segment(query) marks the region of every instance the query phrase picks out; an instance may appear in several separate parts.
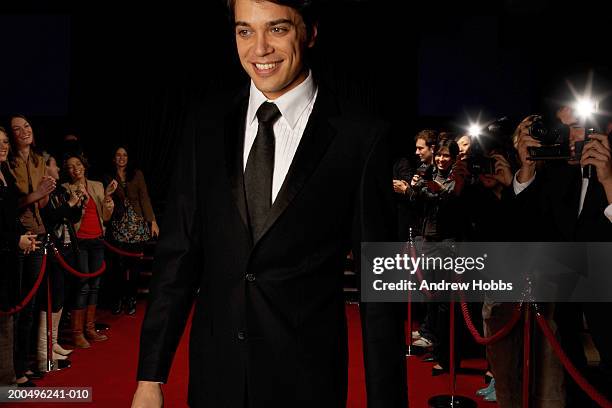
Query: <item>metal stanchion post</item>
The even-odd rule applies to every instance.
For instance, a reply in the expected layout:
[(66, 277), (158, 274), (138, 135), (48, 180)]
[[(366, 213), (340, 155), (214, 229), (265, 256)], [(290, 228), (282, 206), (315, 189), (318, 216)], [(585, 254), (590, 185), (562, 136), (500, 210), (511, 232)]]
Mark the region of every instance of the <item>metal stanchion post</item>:
[[(52, 346), (53, 348), (52, 339), (52, 329), (53, 325), (52, 318), (52, 305), (51, 282), (50, 275), (52, 270), (48, 269), (46, 277), (47, 291), (47, 299), (46, 322), (46, 342), (47, 348), (46, 352), (47, 362), (47, 371), (50, 372), (54, 369), (53, 355)], [(47, 241), (44, 247), (44, 254), (48, 255), (49, 235), (47, 235)], [(48, 257), (45, 261), (48, 262)]]
[(524, 329), (523, 360), (522, 399), (522, 408), (528, 408), (530, 400), (530, 387), (529, 380), (530, 382), (531, 359), (531, 320), (532, 316), (531, 311), (531, 304), (527, 303), (526, 302), (524, 310)]
[[(421, 347), (411, 345), (413, 341), (412, 336), (412, 292), (409, 288), (408, 292), (407, 307), (407, 323), (409, 331), (408, 336), (406, 347), (406, 357), (416, 356), (420, 356), (424, 354), (425, 350)], [(415, 244), (414, 239), (413, 228), (410, 226), (409, 231), (408, 251), (410, 256), (413, 257), (415, 256)]]
[(455, 363), (455, 302), (454, 297), (452, 297), (449, 305), (450, 309), (450, 327), (449, 350), (449, 381), (450, 395), (442, 395), (434, 396), (427, 401), (430, 408), (446, 408), (450, 407), (455, 408), (476, 408), (477, 406), (476, 402), (468, 397), (455, 395), (456, 386)]

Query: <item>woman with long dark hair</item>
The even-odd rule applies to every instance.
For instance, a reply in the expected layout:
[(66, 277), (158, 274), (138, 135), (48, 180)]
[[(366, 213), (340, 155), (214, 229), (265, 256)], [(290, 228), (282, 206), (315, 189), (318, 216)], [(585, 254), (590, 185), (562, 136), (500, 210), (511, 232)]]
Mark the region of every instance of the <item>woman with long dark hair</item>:
[[(129, 160), (127, 147), (121, 146), (114, 150), (113, 167), (110, 175), (105, 178), (109, 180), (114, 180), (118, 181), (118, 187), (113, 195), (115, 203), (115, 209), (108, 233), (108, 237), (116, 246), (131, 252), (142, 252), (144, 244), (152, 238), (159, 236), (159, 230), (149, 196), (147, 187), (143, 173), (133, 165), (133, 161)], [(112, 256), (112, 273), (108, 276), (113, 299), (112, 304), (113, 314), (120, 314), (123, 308), (127, 314), (131, 315), (135, 313), (137, 286), (137, 266), (132, 258)]]
[[(40, 239), (44, 238), (46, 230), (39, 210), (47, 204), (49, 195), (55, 188), (56, 183), (54, 179), (45, 175), (45, 166), (42, 157), (35, 149), (35, 140), (33, 128), (27, 118), (22, 115), (15, 115), (10, 118), (11, 134), (11, 149), (9, 157), (10, 168), (15, 179), (15, 184), (19, 193), (18, 208), (18, 215), (21, 228), (37, 235)], [(37, 302), (35, 295), (31, 302), (18, 313), (14, 315), (15, 336), (14, 349), (14, 365), (18, 383), (26, 383), (30, 379), (41, 378), (41, 373), (30, 370), (29, 351), (34, 349), (32, 332), (34, 324), (34, 312)], [(32, 288), (41, 269), (43, 255), (42, 248), (26, 253), (20, 252), (18, 258), (19, 294), (23, 297)]]
[[(101, 182), (87, 179), (87, 162), (84, 157), (75, 153), (69, 153), (65, 156), (64, 167), (70, 182), (63, 184), (70, 194), (74, 194), (82, 199), (82, 210), (80, 218), (74, 225), (78, 242), (78, 253), (73, 255), (71, 260), (78, 270), (84, 273), (92, 273), (100, 269), (104, 260), (104, 247), (102, 241), (104, 234), (104, 222), (110, 221), (114, 208), (114, 204), (111, 196), (117, 185), (116, 181), (111, 182), (105, 190)], [(100, 280), (100, 276), (90, 278), (81, 278), (78, 282), (71, 318), (73, 342), (76, 347), (83, 348), (91, 347), (88, 340), (97, 342), (107, 340), (107, 336), (97, 333), (95, 326), (95, 318)]]
[[(465, 231), (465, 226), (461, 218), (456, 215), (463, 213), (461, 197), (468, 173), (467, 166), (464, 161), (458, 160), (459, 152), (459, 147), (455, 141), (450, 139), (443, 139), (438, 142), (435, 150), (434, 161), (435, 166), (431, 181), (415, 175), (412, 182), (411, 199), (420, 200), (424, 205), (424, 216), (421, 234), (425, 242), (454, 242), (462, 239)], [(449, 322), (450, 311), (448, 302), (439, 300), (427, 303), (427, 314), (428, 326), (433, 344), (433, 359), (439, 363), (432, 368), (432, 375), (438, 375), (448, 370), (450, 360), (449, 351)], [(434, 246), (429, 247), (439, 251), (442, 246)], [(459, 358), (459, 346), (455, 357)], [(456, 339), (461, 337), (457, 332)]]
[[(19, 279), (18, 270), (18, 251), (28, 253), (36, 249), (36, 235), (24, 232), (17, 222), (17, 205), (19, 193), (15, 184), (15, 179), (9, 169), (7, 160), (10, 148), (9, 138), (5, 129), (0, 126), (0, 265), (2, 265), (2, 273), (0, 273), (0, 310), (6, 310), (16, 305), (20, 300), (18, 283)], [(8, 385), (12, 383), (15, 374), (13, 356), (14, 339), (13, 316), (0, 314), (0, 385)], [(17, 379), (18, 386), (31, 386), (35, 385), (22, 373)]]

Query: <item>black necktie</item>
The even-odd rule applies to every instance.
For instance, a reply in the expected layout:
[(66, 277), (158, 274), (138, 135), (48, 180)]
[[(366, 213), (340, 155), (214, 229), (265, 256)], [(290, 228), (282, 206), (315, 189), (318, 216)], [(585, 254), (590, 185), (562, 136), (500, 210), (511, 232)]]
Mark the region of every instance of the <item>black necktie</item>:
[(259, 238), (272, 203), (272, 184), (274, 165), (275, 139), (273, 128), (275, 121), (282, 115), (274, 103), (264, 102), (257, 111), (258, 125), (257, 134), (248, 156), (244, 177), (245, 191), (250, 224), (253, 241)]

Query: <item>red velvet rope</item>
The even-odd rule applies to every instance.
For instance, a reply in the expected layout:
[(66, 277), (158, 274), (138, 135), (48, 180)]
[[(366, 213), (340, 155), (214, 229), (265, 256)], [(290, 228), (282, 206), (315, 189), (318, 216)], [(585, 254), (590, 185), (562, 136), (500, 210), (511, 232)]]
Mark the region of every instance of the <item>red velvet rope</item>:
[(41, 284), (46, 271), (47, 254), (44, 253), (41, 266), (37, 279), (34, 284), (32, 288), (25, 298), (19, 303), (15, 306), (6, 311), (0, 311), (0, 315), (6, 316), (7, 315), (11, 315), (16, 313), (23, 309), (32, 299), (35, 294), (38, 290)]
[(536, 313), (536, 320), (540, 328), (547, 339), (551, 347), (567, 371), (584, 392), (594, 401), (604, 408), (612, 408), (612, 402), (609, 401), (592, 386), (579, 372), (564, 352), (545, 319), (537, 310)]
[(507, 324), (494, 334), (492, 336), (486, 337), (481, 336), (474, 324), (469, 312), (467, 303), (465, 301), (461, 301), (461, 309), (467, 328), (476, 342), (481, 345), (488, 345), (493, 344), (505, 337), (515, 326), (521, 317), (522, 304), (516, 308)]
[(58, 250), (54, 248), (54, 254), (59, 263), (65, 270), (74, 275), (81, 278), (93, 278), (98, 276), (102, 274), (106, 269), (106, 262), (103, 260), (101, 267), (97, 271), (90, 273), (83, 273), (75, 269), (69, 265), (61, 255)]
[(137, 253), (129, 252), (123, 250), (114, 246), (103, 240), (102, 239), (103, 244), (110, 250), (120, 255), (128, 257), (141, 258), (141, 260), (144, 256), (144, 253), (142, 252)]

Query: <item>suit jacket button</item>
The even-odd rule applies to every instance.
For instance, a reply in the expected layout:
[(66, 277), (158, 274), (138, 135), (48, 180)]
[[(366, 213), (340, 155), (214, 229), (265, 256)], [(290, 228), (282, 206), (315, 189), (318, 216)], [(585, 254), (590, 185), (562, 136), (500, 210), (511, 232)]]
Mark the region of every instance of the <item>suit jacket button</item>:
[(247, 274), (246, 276), (246, 280), (249, 282), (254, 282), (256, 279), (254, 274)]
[(245, 340), (247, 336), (245, 331), (241, 330), (237, 332), (237, 335), (238, 339), (242, 341)]

